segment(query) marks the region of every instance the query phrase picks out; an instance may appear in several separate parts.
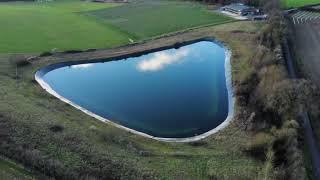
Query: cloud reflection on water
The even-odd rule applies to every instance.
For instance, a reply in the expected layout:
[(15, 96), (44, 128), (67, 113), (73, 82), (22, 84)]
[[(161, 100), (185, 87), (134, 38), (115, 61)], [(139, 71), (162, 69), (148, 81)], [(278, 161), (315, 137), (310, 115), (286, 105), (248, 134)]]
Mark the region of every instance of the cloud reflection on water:
[(190, 52), (189, 49), (183, 48), (185, 49), (177, 49), (174, 53), (164, 52), (157, 52), (150, 58), (140, 61), (137, 65), (137, 69), (140, 71), (146, 72), (147, 71), (151, 72), (152, 71), (157, 71), (162, 69), (171, 64), (176, 63), (184, 59), (184, 57), (188, 56)]
[(87, 63), (89, 64), (84, 64), (72, 65), (71, 68), (76, 69), (81, 69), (88, 68), (94, 65), (91, 63)]

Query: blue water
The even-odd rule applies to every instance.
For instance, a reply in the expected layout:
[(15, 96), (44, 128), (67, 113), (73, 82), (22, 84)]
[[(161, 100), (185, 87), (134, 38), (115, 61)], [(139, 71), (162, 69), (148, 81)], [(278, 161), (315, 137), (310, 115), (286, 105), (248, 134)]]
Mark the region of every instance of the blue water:
[(214, 128), (223, 122), (226, 118), (228, 114), (228, 96), (225, 73), (225, 49), (221, 45), (208, 41), (201, 41), (193, 44), (186, 45), (177, 49), (170, 49), (121, 60), (86, 64), (70, 65), (61, 66), (44, 73), (42, 78), (48, 84), (59, 94), (69, 100), (92, 112), (112, 121), (132, 129), (157, 137), (178, 138), (195, 136), (206, 132)]

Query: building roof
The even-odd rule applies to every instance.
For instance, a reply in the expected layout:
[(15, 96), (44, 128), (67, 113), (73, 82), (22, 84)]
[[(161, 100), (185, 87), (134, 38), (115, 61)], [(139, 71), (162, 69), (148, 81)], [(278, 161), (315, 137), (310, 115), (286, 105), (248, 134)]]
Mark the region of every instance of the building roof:
[(228, 5), (223, 8), (229, 8), (237, 11), (241, 11), (253, 8), (251, 7), (241, 3), (235, 3)]

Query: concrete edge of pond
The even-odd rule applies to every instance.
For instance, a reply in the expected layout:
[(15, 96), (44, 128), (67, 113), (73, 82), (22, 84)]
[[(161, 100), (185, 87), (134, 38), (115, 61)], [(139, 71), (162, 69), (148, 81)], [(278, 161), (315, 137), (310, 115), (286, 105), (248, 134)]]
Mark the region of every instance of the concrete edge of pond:
[[(112, 125), (116, 127), (141, 136), (152, 139), (165, 142), (192, 142), (201, 140), (209, 136), (214, 134), (228, 126), (232, 120), (234, 115), (234, 109), (235, 99), (233, 95), (232, 79), (231, 58), (232, 53), (230, 49), (222, 42), (212, 38), (202, 38), (197, 40), (189, 42), (185, 42), (182, 44), (190, 44), (201, 41), (210, 41), (216, 43), (221, 46), (225, 47), (225, 74), (226, 82), (228, 97), (228, 115), (226, 119), (219, 125), (213, 129), (202, 134), (191, 137), (183, 138), (165, 138), (157, 137), (123, 126), (103, 117), (96, 114), (88, 110), (69, 100), (62, 96), (52, 89), (50, 85), (45, 82), (42, 78), (42, 76), (51, 70), (63, 66), (77, 64), (91, 63), (98, 62), (103, 62), (100, 60), (94, 60), (75, 62), (76, 61), (70, 62), (60, 63), (47, 66), (37, 71), (35, 75), (35, 79), (44, 90), (55, 97), (68, 104), (90, 116), (95, 118), (101, 121)], [(177, 46), (175, 45), (171, 46), (161, 48), (163, 49), (174, 48)], [(118, 57), (114, 59), (119, 59)], [(129, 54), (127, 57), (131, 55)]]

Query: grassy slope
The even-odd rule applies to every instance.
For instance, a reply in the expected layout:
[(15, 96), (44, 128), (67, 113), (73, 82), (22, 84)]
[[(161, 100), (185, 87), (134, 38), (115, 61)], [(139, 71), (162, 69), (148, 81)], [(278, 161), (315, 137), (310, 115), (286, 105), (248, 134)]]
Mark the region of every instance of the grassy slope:
[(165, 33), (172, 32), (192, 27), (210, 24), (219, 24), (231, 21), (231, 19), (225, 16), (209, 11), (203, 6), (198, 4), (185, 2), (152, 1), (146, 0), (148, 1), (140, 1), (136, 3), (132, 3), (125, 6), (121, 6), (114, 8), (89, 12), (89, 15), (94, 16), (108, 24), (111, 24), (125, 31), (135, 35), (138, 38), (147, 38)]
[[(206, 139), (197, 145), (158, 142), (125, 132), (110, 125), (102, 123), (96, 120), (50, 96), (38, 86), (32, 82), (34, 70), (48, 63), (48, 61), (19, 69), (19, 73), (22, 78), (17, 81), (13, 77), (16, 71), (10, 64), (7, 57), (2, 56), (0, 62), (0, 119), (15, 127), (11, 135), (16, 143), (25, 143), (37, 149), (48, 157), (58, 160), (66, 166), (78, 168), (85, 167), (92, 159), (87, 158), (107, 159), (124, 164), (128, 167), (134, 168), (144, 172), (151, 172), (162, 179), (206, 179), (210, 177), (216, 177), (220, 180), (224, 177), (238, 179), (255, 179), (261, 173), (262, 163), (247, 156), (241, 151), (241, 147), (251, 139), (249, 135), (232, 125), (220, 133)], [(256, 26), (250, 23), (239, 22), (230, 24), (222, 25), (211, 28), (209, 32), (228, 43), (232, 49), (237, 49), (233, 62), (236, 78), (238, 78), (237, 74), (247, 69), (239, 63), (246, 62), (252, 55), (251, 49), (256, 46), (252, 43), (254, 35), (247, 33), (230, 33), (234, 30), (249, 31), (256, 31)], [(53, 132), (48, 129), (57, 123), (65, 128), (62, 132)]]
[(315, 4), (319, 4), (320, 2), (319, 0), (282, 0), (285, 7), (288, 8), (300, 7), (303, 6)]
[(34, 179), (34, 178), (31, 173), (27, 171), (22, 167), (21, 167), (13, 162), (6, 159), (1, 158), (1, 155), (0, 158), (0, 179), (14, 179), (25, 180), (29, 180)]
[(0, 46), (0, 53), (31, 52), (35, 52), (48, 51), (55, 48), (62, 50), (72, 49), (93, 48), (109, 47), (123, 44), (128, 42), (128, 35), (120, 32), (112, 27), (94, 21), (76, 12), (80, 12), (85, 11), (111, 7), (116, 5), (110, 4), (100, 4), (83, 2), (67, 1), (56, 1), (58, 2), (46, 3), (0, 3), (0, 22), (1, 26), (0, 33), (0, 37), (1, 41)]

